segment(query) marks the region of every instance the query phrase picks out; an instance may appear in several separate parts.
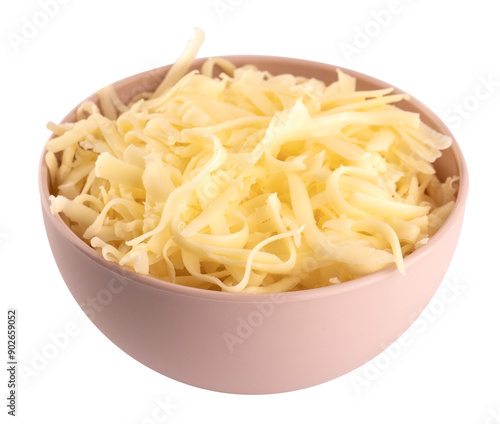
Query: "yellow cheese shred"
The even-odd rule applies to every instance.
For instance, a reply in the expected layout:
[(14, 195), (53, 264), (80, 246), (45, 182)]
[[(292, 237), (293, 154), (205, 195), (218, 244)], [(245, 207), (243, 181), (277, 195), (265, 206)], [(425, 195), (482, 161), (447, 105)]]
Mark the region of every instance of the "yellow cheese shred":
[(451, 139), (425, 125), (417, 114), (402, 110), (394, 105), (409, 96), (392, 93), (392, 89), (357, 91), (355, 78), (337, 69), (337, 80), (328, 85), (316, 79), (286, 74), (276, 76), (250, 65), (239, 67), (222, 58), (207, 58), (200, 71), (187, 72), (204, 40), (204, 32), (196, 28), (194, 37), (154, 92), (144, 92), (127, 103), (110, 86), (98, 91), (99, 105), (88, 100), (78, 107), (76, 123), (47, 125), (54, 135), (45, 145), (52, 189), (51, 212), (60, 214), (73, 231), (109, 261), (171, 283), (224, 292), (268, 293), (301, 290), (342, 283), (393, 265), (404, 275), (404, 257), (426, 243), (451, 213), (455, 201), (457, 176), (439, 182), (432, 164), (451, 143)]

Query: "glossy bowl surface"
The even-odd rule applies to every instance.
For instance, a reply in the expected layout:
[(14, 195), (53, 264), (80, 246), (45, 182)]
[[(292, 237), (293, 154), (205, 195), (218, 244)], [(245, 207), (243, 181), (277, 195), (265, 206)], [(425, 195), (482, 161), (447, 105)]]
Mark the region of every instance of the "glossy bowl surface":
[[(230, 393), (251, 394), (277, 393), (305, 388), (334, 379), (360, 366), (380, 353), (406, 331), (432, 298), (444, 277), (453, 255), (462, 225), (468, 189), (468, 176), (465, 162), (456, 140), (442, 121), (422, 103), (413, 99), (398, 103), (402, 108), (420, 113), (425, 123), (453, 138), (453, 144), (436, 163), (437, 175), (442, 179), (449, 175), (460, 175), (457, 203), (450, 217), (428, 244), (405, 258), (406, 276), (402, 276), (394, 266), (370, 275), (335, 286), (280, 294), (235, 294), (209, 291), (176, 285), (138, 274), (105, 260), (72, 232), (58, 215), (52, 215), (49, 206), (49, 180), (43, 151), (39, 169), (39, 186), (44, 223), (53, 254), (62, 276), (73, 296), (96, 326), (117, 346), (143, 364), (170, 378), (201, 388)], [(357, 78), (357, 88), (363, 90), (390, 87), (387, 83), (357, 72), (326, 64), (289, 58), (264, 56), (226, 56), (237, 65), (251, 63), (272, 73), (288, 73), (318, 78), (328, 83), (336, 80), (336, 69), (340, 68)], [(126, 78), (115, 83), (115, 88), (124, 101), (145, 90), (154, 90), (168, 70), (167, 66)], [(75, 108), (63, 121), (68, 122), (75, 119)], [(204, 59), (197, 59), (192, 67), (199, 67)], [(89, 98), (97, 100), (96, 93)]]

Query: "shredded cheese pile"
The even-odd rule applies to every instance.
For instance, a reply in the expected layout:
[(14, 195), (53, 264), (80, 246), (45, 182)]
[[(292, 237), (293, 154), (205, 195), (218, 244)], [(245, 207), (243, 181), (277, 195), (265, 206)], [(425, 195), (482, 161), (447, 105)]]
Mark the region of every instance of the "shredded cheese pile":
[[(341, 283), (376, 271), (393, 264), (404, 274), (404, 257), (425, 244), (446, 219), (455, 204), (455, 176), (439, 182), (432, 164), (451, 143), (451, 139), (431, 129), (421, 121), (418, 114), (401, 110), (392, 104), (407, 98), (402, 94), (393, 94), (391, 88), (357, 92), (355, 79), (339, 70), (337, 82), (327, 85), (319, 80), (286, 74), (274, 75), (249, 65), (238, 68), (223, 59), (208, 59), (200, 70), (186, 73), (203, 41), (204, 33), (198, 29), (186, 49), (154, 92), (144, 93), (125, 105), (111, 86), (99, 91), (99, 107), (89, 100), (79, 105), (76, 123), (47, 124), (55, 136), (46, 143), (46, 158), (54, 194), (50, 197), (52, 213), (60, 213), (72, 230), (107, 260), (169, 282), (194, 287), (231, 292), (265, 293), (307, 289)], [(225, 71), (213, 77), (215, 64)]]

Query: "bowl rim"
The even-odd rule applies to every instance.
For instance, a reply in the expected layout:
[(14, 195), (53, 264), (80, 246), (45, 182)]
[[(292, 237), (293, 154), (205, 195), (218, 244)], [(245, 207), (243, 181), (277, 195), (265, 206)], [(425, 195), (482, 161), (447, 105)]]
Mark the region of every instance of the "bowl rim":
[[(121, 265), (106, 260), (94, 249), (74, 233), (66, 224), (60, 215), (51, 213), (49, 198), (50, 193), (48, 169), (45, 162), (47, 150), (43, 149), (39, 160), (38, 173), (38, 184), (42, 210), (51, 221), (58, 232), (83, 254), (101, 266), (120, 276), (152, 288), (178, 295), (213, 301), (245, 303), (258, 301), (277, 303), (309, 300), (337, 295), (363, 288), (395, 275), (405, 280), (394, 264), (375, 272), (340, 284), (290, 292), (268, 293), (232, 293), (185, 286), (138, 273)], [(413, 264), (432, 251), (453, 229), (453, 222), (463, 215), (469, 188), (469, 176), (465, 159), (456, 139), (446, 124), (428, 107), (411, 94), (410, 102), (429, 120), (452, 139), (452, 145), (448, 148), (456, 163), (459, 179), (456, 202), (448, 218), (426, 244), (404, 258), (405, 268), (411, 268)], [(236, 64), (250, 64), (256, 61), (265, 64), (282, 62), (331, 71), (339, 69), (355, 77), (375, 84), (394, 88), (395, 92), (409, 94), (391, 84), (367, 74), (344, 67), (326, 63), (289, 57), (265, 55), (222, 55), (217, 57), (231, 61)], [(170, 64), (125, 77), (111, 84), (119, 86), (131, 79), (140, 79), (155, 73), (164, 73), (174, 64)], [(96, 96), (97, 91), (77, 104), (60, 122), (67, 121), (82, 102)], [(210, 57), (202, 57), (195, 59), (190, 69), (195, 69)]]

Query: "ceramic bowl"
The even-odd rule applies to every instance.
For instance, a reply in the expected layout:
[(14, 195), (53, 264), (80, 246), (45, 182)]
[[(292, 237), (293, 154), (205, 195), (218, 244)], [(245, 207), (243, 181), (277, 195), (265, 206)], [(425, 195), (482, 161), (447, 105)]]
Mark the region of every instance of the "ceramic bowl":
[[(277, 294), (233, 294), (180, 286), (136, 273), (105, 260), (72, 232), (58, 215), (51, 214), (49, 207), (50, 184), (42, 153), (39, 169), (39, 186), (43, 217), (52, 252), (65, 283), (78, 303), (100, 331), (122, 350), (148, 367), (168, 377), (190, 385), (215, 391), (244, 394), (265, 394), (297, 390), (332, 380), (357, 368), (380, 353), (406, 331), (426, 306), (443, 280), (455, 250), (462, 224), (468, 188), (468, 177), (465, 161), (455, 139), (443, 122), (422, 103), (413, 99), (398, 103), (401, 108), (420, 113), (422, 120), (435, 129), (452, 137), (453, 143), (435, 164), (440, 180), (454, 174), (460, 177), (456, 206), (447, 221), (426, 245), (405, 258), (406, 277), (393, 266), (367, 276), (334, 286)], [(237, 65), (251, 63), (272, 73), (289, 73), (317, 78), (329, 83), (336, 79), (336, 66), (314, 62), (280, 57), (258, 56), (227, 56)], [(116, 89), (125, 102), (141, 91), (154, 89), (168, 70), (167, 66), (126, 78), (114, 84)], [(357, 78), (357, 88), (363, 90), (390, 87), (387, 83), (357, 72), (342, 69)], [(75, 120), (74, 109), (63, 122)], [(192, 68), (199, 67), (204, 59), (197, 59)], [(97, 100), (96, 93), (89, 98)]]

